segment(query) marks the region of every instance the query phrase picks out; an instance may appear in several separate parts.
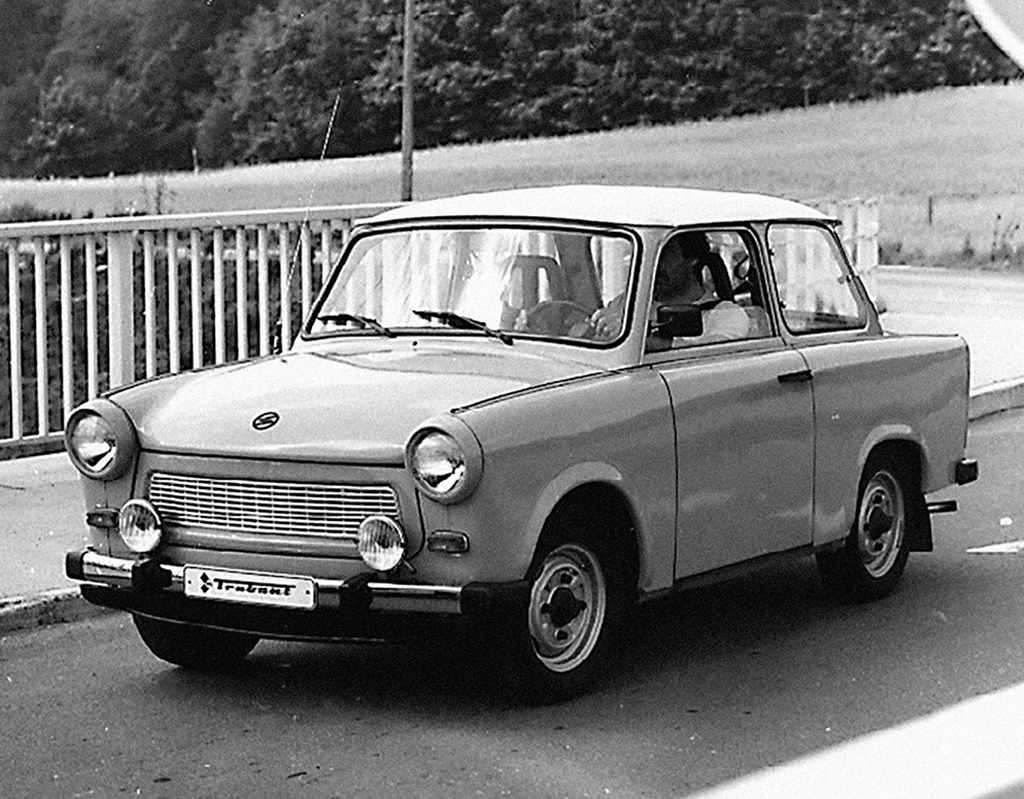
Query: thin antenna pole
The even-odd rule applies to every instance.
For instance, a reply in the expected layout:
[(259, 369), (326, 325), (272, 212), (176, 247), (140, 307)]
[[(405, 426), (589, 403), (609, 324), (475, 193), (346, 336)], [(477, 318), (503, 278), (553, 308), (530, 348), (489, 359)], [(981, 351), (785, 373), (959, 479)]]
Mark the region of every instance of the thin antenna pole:
[(414, 10), (415, 0), (405, 0), (403, 43), (402, 119), (401, 142), (402, 157), (401, 201), (412, 201), (413, 155), (414, 130), (413, 125), (413, 89), (414, 57)]
[[(290, 302), (292, 282), (302, 243), (303, 236), (302, 230), (308, 228), (314, 193), (317, 187), (315, 181), (310, 187), (303, 220), (299, 227), (299, 234), (291, 254), (289, 269), (281, 293), (283, 305)], [(332, 109), (321, 151), (319, 161), (325, 161), (341, 99), (342, 86), (339, 85)], [(282, 328), (283, 320), (286, 315), (282, 306), (275, 329), (272, 351), (276, 353), (281, 351), (281, 347), (284, 337)], [(279, 257), (283, 258), (285, 254), (285, 248), (281, 247)]]

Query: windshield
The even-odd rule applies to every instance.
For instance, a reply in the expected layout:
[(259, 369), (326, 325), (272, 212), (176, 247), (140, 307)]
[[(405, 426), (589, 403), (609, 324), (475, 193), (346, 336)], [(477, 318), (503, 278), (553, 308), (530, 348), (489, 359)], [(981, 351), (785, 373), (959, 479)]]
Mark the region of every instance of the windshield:
[(312, 335), (352, 332), (396, 334), (408, 329), (454, 329), (478, 335), (491, 333), (507, 343), (519, 335), (550, 337), (581, 342), (593, 338), (592, 314), (626, 291), (635, 250), (633, 240), (624, 234), (563, 229), (489, 226), (410, 230), (364, 235), (355, 242), (341, 269), (329, 286), (307, 329)]

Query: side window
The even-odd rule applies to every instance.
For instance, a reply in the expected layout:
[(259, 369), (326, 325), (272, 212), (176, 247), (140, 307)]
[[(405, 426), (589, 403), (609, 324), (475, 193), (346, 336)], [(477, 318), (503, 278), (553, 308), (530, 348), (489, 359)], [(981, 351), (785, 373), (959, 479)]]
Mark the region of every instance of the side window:
[(649, 319), (651, 332), (647, 340), (647, 351), (658, 351), (726, 341), (762, 338), (772, 335), (771, 323), (764, 308), (763, 295), (747, 237), (737, 230), (682, 231), (666, 240), (659, 254)]
[(783, 322), (790, 331), (797, 334), (863, 328), (867, 323), (867, 311), (863, 301), (851, 284), (852, 277), (836, 241), (829, 231), (819, 226), (781, 224), (770, 227), (768, 235), (771, 263), (774, 271)]

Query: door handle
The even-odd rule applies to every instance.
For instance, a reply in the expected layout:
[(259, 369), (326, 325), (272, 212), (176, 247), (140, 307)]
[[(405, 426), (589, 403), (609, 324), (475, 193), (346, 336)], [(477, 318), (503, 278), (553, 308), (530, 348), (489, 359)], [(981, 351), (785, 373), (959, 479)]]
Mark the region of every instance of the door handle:
[(777, 379), (781, 384), (794, 383), (800, 383), (812, 381), (813, 376), (811, 370), (805, 369), (779, 375)]

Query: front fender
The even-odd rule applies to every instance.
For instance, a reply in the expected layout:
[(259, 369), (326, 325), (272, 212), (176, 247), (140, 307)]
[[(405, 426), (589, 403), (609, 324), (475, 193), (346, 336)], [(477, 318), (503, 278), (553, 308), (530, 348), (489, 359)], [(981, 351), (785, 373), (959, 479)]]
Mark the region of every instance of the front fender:
[[(617, 485), (621, 488), (624, 481), (622, 474), (614, 467), (606, 463), (596, 462), (586, 462), (573, 465), (556, 475), (552, 481), (545, 486), (535, 505), (533, 512), (528, 522), (523, 542), (531, 551), (536, 549), (544, 524), (557, 504), (574, 489), (587, 484), (602, 483)], [(629, 496), (628, 490), (623, 493)]]
[(675, 555), (676, 470), (674, 425), (666, 385), (653, 370), (639, 369), (560, 384), (481, 406), (459, 413), (481, 443), (484, 462), (483, 477), (474, 494), (463, 502), (446, 507), (424, 499), (421, 506), (427, 534), (433, 529), (450, 529), (465, 533), (471, 541), (471, 551), (457, 563), (453, 559), (443, 566), (447, 573), (433, 578), (453, 582), (522, 580), (530, 567), (542, 530), (552, 511), (567, 494), (583, 485), (604, 484), (623, 495), (636, 523), (641, 562), (640, 589), (646, 591), (672, 586)]

